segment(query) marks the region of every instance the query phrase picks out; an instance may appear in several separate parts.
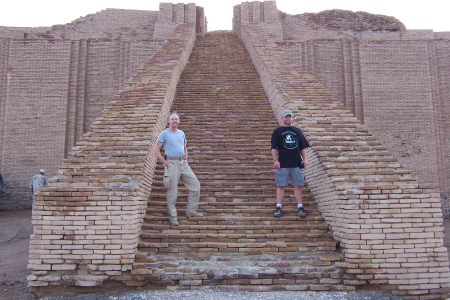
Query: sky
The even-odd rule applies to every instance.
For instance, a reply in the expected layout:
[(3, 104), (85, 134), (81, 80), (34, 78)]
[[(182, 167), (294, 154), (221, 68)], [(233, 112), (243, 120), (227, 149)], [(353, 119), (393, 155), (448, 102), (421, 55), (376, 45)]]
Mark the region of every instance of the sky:
[[(80, 0), (74, 1), (52, 0), (12, 0), (4, 1), (0, 6), (0, 26), (23, 27), (48, 27), (56, 25), (69, 23), (78, 18), (109, 8), (147, 10), (155, 11), (159, 10), (159, 3), (196, 3), (196, 5), (204, 7), (208, 23), (208, 31), (232, 29), (232, 22), (233, 6), (246, 1), (239, 0), (192, 0), (188, 1), (180, 0), (119, 0)], [(364, 11), (369, 13), (385, 15), (394, 17), (401, 21), (408, 29), (430, 29), (436, 32), (443, 31), (450, 32), (450, 18), (448, 14), (450, 7), (450, 0), (429, 0), (425, 1), (397, 0), (379, 0), (375, 1), (363, 0), (276, 0), (278, 10), (292, 15), (306, 13), (316, 13), (324, 10), (337, 9), (356, 11)]]

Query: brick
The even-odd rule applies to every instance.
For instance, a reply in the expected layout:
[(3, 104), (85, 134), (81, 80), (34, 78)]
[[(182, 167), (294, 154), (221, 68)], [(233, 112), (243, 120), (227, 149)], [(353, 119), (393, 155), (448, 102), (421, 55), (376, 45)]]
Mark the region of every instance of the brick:
[[(260, 13), (266, 13), (271, 24), (242, 26), (239, 35), (254, 59), (246, 61), (250, 69), (244, 76), (255, 76), (254, 66), (260, 74), (245, 81), (245, 88), (253, 88), (253, 82), (263, 82), (255, 91), (256, 97), (239, 97), (255, 104), (252, 141), (254, 149), (266, 147), (267, 135), (256, 138), (255, 133), (264, 129), (258, 123), (273, 127), (278, 126), (277, 111), (287, 107), (294, 110), (299, 117), (295, 122), (306, 132), (313, 146), (306, 190), (313, 195), (305, 198), (310, 215), (306, 220), (330, 225), (347, 258), (341, 265), (361, 280), (347, 281), (348, 286), (364, 285), (373, 278), (399, 284), (399, 290), (440, 289), (440, 284), (430, 285), (399, 279), (401, 274), (412, 274), (428, 263), (436, 274), (449, 260), (435, 261), (442, 238), (433, 228), (443, 219), (438, 211), (439, 195), (431, 200), (431, 187), (422, 186), (402, 164), (414, 165), (422, 181), (442, 182), (442, 174), (435, 171), (438, 163), (449, 165), (444, 155), (439, 154), (437, 135), (422, 140), (415, 135), (418, 125), (423, 125), (426, 131), (446, 136), (433, 128), (439, 123), (423, 122), (411, 108), (420, 105), (421, 116), (440, 120), (432, 106), (446, 97), (431, 93), (426, 87), (439, 85), (429, 66), (429, 55), (434, 55), (439, 42), (403, 39), (402, 32), (391, 32), (388, 41), (383, 39), (384, 33), (360, 32), (356, 40), (344, 42), (337, 31), (322, 40), (276, 44), (267, 38), (265, 28), (281, 40), (281, 26), (290, 27), (291, 37), (302, 37), (304, 29), (286, 25), (295, 24), (296, 20), (287, 14), (284, 21), (278, 20), (278, 11), (267, 4), (247, 3), (238, 7), (246, 12), (239, 16), (262, 22)], [(49, 256), (59, 240), (67, 244), (73, 255), (60, 255), (71, 266), (73, 260), (82, 265), (85, 258), (100, 266), (94, 271), (117, 277), (123, 262), (129, 263), (136, 248), (166, 256), (181, 254), (203, 257), (228, 251), (246, 257), (271, 251), (289, 252), (335, 250), (336, 242), (322, 243), (315, 241), (330, 238), (327, 228), (316, 228), (296, 241), (292, 236), (269, 237), (272, 232), (302, 230), (301, 226), (282, 223), (266, 216), (210, 218), (207, 212), (205, 219), (183, 218), (179, 228), (170, 227), (158, 202), (163, 202), (154, 170), (156, 164), (148, 149), (154, 142), (155, 134), (145, 130), (160, 131), (165, 125), (164, 117), (172, 107), (172, 98), (178, 98), (174, 108), (184, 112), (206, 112), (189, 96), (175, 95), (176, 90), (200, 97), (192, 82), (176, 84), (186, 62), (196, 62), (188, 49), (194, 42), (196, 33), (192, 26), (182, 24), (158, 50), (146, 50), (148, 61), (122, 92), (110, 103), (116, 89), (126, 87), (121, 83), (145, 60), (141, 57), (132, 71), (121, 59), (131, 59), (121, 48), (139, 55), (133, 48), (137, 44), (96, 39), (73, 41), (54, 39), (51, 44), (33, 39), (25, 46), (15, 39), (8, 48), (16, 60), (23, 56), (14, 51), (29, 49), (56, 56), (64, 66), (80, 67), (89, 60), (85, 75), (60, 66), (48, 80), (59, 82), (57, 90), (71, 98), (60, 104), (48, 101), (56, 113), (56, 124), (65, 124), (59, 129), (64, 134), (46, 136), (45, 140), (59, 148), (60, 158), (50, 161), (55, 170), (63, 157), (67, 156), (54, 179), (54, 186), (37, 196), (36, 211), (50, 211), (38, 222), (49, 227), (37, 233), (42, 241), (33, 243), (30, 252), (35, 263)], [(221, 150), (236, 140), (240, 132), (224, 143), (202, 152), (193, 137), (191, 158), (200, 171), (215, 179), (205, 185), (209, 198), (201, 206), (218, 201), (243, 207), (244, 200), (251, 202), (255, 187), (273, 186), (273, 179), (267, 180), (264, 172), (271, 173), (270, 156), (262, 152), (248, 159), (242, 155), (224, 163), (216, 174), (200, 162), (210, 154), (216, 155), (215, 164), (228, 157)], [(152, 217), (158, 231), (168, 236), (156, 238), (139, 236), (141, 221), (137, 214), (144, 214), (147, 200), (160, 210)], [(227, 98), (238, 91), (237, 79), (231, 94), (225, 92), (226, 84), (217, 84), (222, 101), (216, 120), (247, 109), (234, 104), (225, 109), (227, 103), (239, 103)], [(320, 277), (311, 267), (306, 278), (298, 278), (298, 283), (313, 290), (333, 290), (333, 283), (317, 284)], [(267, 203), (273, 200), (273, 191), (258, 189), (259, 208), (242, 215), (258, 215), (269, 210)], [(264, 287), (249, 284), (269, 284), (271, 278), (231, 278), (229, 284), (244, 284), (243, 289), (260, 290)], [(395, 103), (404, 108), (408, 126), (398, 127), (399, 119), (388, 106), (393, 105), (390, 96), (376, 96), (394, 91)], [(433, 165), (417, 167), (419, 149), (428, 150)], [(191, 267), (186, 267), (180, 285), (201, 286), (201, 279), (190, 280)], [(83, 132), (73, 132), (74, 128), (87, 128), (91, 124), (89, 133), (79, 140), (73, 154), (64, 153)], [(175, 25), (161, 23), (155, 30), (155, 36), (167, 37)], [(253, 172), (233, 179), (236, 170), (226, 170), (227, 165), (243, 164), (242, 171), (249, 169)], [(161, 13), (161, 18), (171, 20), (187, 14), (172, 14), (174, 7), (165, 3), (169, 13)], [(401, 232), (402, 224), (425, 230), (412, 233)], [(79, 279), (79, 284), (89, 286), (100, 282), (95, 278)], [(196, 232), (222, 234), (219, 241), (212, 237), (194, 236)], [(77, 98), (77, 94), (96, 101), (96, 109)], [(410, 69), (416, 71), (410, 82), (418, 84), (403, 85)], [(93, 247), (98, 245), (114, 246), (114, 253)], [(222, 139), (224, 135), (216, 125), (212, 137)], [(89, 223), (68, 217), (73, 213), (86, 217)], [(238, 61), (232, 75), (237, 78), (243, 64)], [(86, 82), (87, 75), (92, 81), (89, 86), (78, 86), (72, 81)], [(414, 142), (417, 152), (408, 152), (408, 138)], [(174, 231), (182, 231), (186, 237), (168, 237)], [(21, 112), (8, 101), (6, 111)], [(241, 46), (238, 40), (228, 39), (236, 50)], [(19, 85), (11, 87), (7, 95), (18, 93)], [(144, 276), (129, 281), (130, 285), (146, 280)], [(375, 268), (386, 273), (377, 277), (371, 273)], [(47, 67), (38, 59), (32, 58), (36, 66)], [(245, 178), (256, 176), (259, 180), (246, 183)], [(267, 107), (267, 120), (258, 116)], [(76, 107), (64, 107), (75, 103), (84, 110), (78, 112)], [(415, 260), (424, 252), (431, 258)], [(236, 208), (223, 204), (225, 213)], [(382, 249), (377, 241), (385, 241), (388, 247)], [(155, 284), (176, 284), (168, 279)], [(295, 56), (299, 67), (290, 59), (288, 53)], [(433, 56), (433, 67), (442, 62)], [(371, 129), (376, 129), (379, 137), (371, 136)], [(118, 73), (115, 61), (126, 74)], [(345, 83), (335, 72), (346, 75)], [(307, 62), (314, 57), (314, 69)], [(45, 97), (48, 91), (30, 99)], [(272, 103), (259, 106), (267, 98)], [(214, 62), (204, 59), (208, 68)], [(255, 171), (256, 160), (262, 168)], [(86, 239), (91, 247), (84, 243), (75, 243)], [(364, 125), (359, 124), (358, 118), (364, 118)], [(231, 182), (236, 188), (226, 189)], [(10, 136), (1, 136), (7, 143)], [(251, 230), (252, 238), (244, 235)], [(347, 62), (357, 62), (352, 68)], [(399, 134), (393, 138), (390, 130)], [(80, 56), (72, 59), (72, 52)], [(70, 248), (72, 242), (78, 248)]]

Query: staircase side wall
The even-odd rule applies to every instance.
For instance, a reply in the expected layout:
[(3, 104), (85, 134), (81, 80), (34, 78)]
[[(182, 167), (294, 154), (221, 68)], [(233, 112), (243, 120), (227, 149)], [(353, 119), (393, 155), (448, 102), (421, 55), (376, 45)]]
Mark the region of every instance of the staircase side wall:
[(48, 295), (47, 291), (53, 287), (62, 285), (81, 286), (96, 286), (107, 280), (125, 280), (134, 260), (142, 222), (150, 193), (157, 158), (151, 153), (159, 132), (164, 129), (179, 79), (192, 51), (196, 37), (195, 24), (181, 24), (153, 57), (140, 67), (137, 74), (101, 113), (58, 170), (57, 175), (51, 177), (49, 187), (43, 189), (35, 196), (32, 216), (33, 232), (31, 238), (28, 264), (31, 274), (28, 278), (29, 285), (36, 294)]
[(271, 42), (265, 30), (254, 24), (241, 26), (241, 37), (259, 74), (276, 116), (285, 108), (293, 109), (296, 119), (296, 123), (304, 132), (312, 146), (308, 151), (312, 163), (306, 171), (306, 178), (321, 211), (332, 230), (335, 238), (341, 242), (345, 259), (343, 266), (351, 279), (346, 284), (360, 286), (373, 286), (390, 291), (395, 295), (409, 297), (426, 294), (443, 300), (448, 296), (450, 272), (447, 250), (443, 245), (443, 219), (438, 186), (420, 186), (409, 170), (404, 169), (395, 157), (337, 100), (333, 97), (311, 76), (301, 70), (275, 43)]

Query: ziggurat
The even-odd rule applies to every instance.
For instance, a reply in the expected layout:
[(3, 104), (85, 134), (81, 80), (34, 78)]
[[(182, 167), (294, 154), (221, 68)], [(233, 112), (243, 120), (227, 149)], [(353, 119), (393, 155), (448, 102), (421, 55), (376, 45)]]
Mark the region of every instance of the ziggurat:
[[(314, 291), (350, 291), (360, 289), (377, 289), (408, 299), (445, 299), (449, 294), (449, 260), (443, 242), (443, 216), (448, 213), (448, 197), (450, 190), (450, 121), (450, 33), (406, 29), (401, 22), (392, 17), (333, 10), (317, 14), (291, 15), (278, 11), (275, 1), (245, 2), (234, 7), (233, 31), (208, 32), (203, 8), (192, 4), (161, 3), (159, 11), (138, 11), (110, 9), (50, 28), (20, 28), (0, 27), (0, 168), (6, 185), (0, 197), (2, 209), (30, 206), (29, 179), (40, 168), (47, 169), (51, 183), (34, 198), (28, 279), (31, 290), (40, 296), (118, 288), (131, 290), (136, 287), (181, 289), (214, 288), (255, 291), (283, 290)], [(161, 168), (151, 151), (158, 133), (166, 126), (168, 112), (178, 110), (189, 141), (190, 162), (202, 185), (200, 209), (206, 216), (193, 218), (180, 217), (180, 227), (172, 228), (167, 221)], [(274, 189), (269, 133), (279, 124), (279, 116), (286, 107), (295, 113), (294, 123), (301, 128), (312, 147), (308, 151), (310, 165), (306, 170), (305, 206), (309, 214), (305, 220), (296, 220), (293, 206), (286, 205), (286, 215), (278, 221), (273, 219)], [(181, 188), (178, 206), (185, 205), (185, 191)]]

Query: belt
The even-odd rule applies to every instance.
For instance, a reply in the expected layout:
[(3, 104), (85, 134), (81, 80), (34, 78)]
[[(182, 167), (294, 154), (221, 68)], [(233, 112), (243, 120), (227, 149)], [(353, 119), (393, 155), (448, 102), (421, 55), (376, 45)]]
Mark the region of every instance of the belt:
[(185, 160), (185, 157), (174, 157), (166, 156), (166, 155), (164, 156), (166, 160), (176, 160), (180, 161)]

